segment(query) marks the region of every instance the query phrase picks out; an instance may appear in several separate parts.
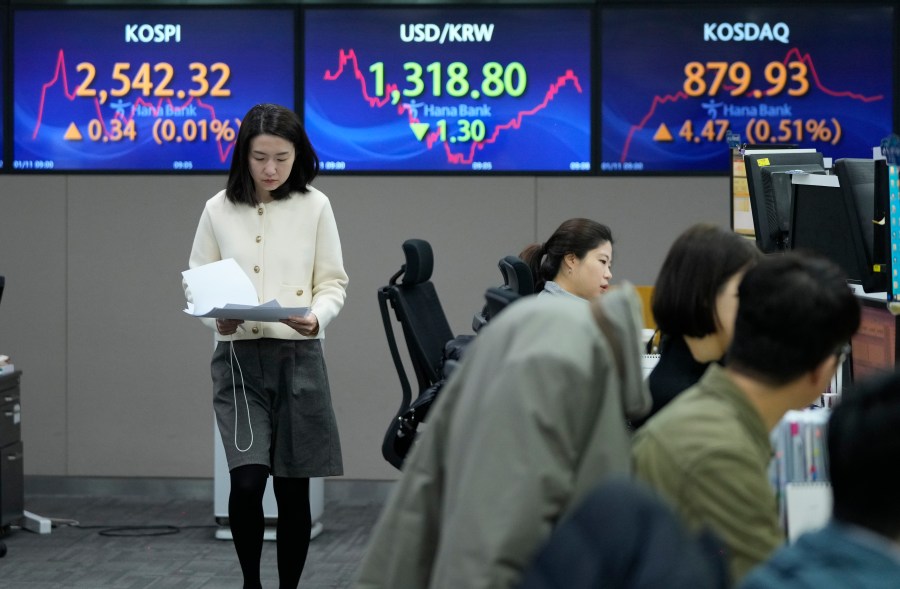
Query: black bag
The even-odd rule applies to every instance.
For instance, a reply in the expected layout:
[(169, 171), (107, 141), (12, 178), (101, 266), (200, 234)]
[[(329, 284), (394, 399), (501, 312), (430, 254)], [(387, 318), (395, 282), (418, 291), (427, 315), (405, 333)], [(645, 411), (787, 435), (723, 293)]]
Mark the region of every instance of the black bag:
[[(432, 405), (436, 401), (438, 394), (446, 381), (445, 379), (433, 385), (421, 393), (410, 405), (407, 409), (397, 416), (386, 432), (383, 444), (383, 453), (390, 463), (397, 468), (400, 469), (416, 438), (419, 425), (424, 422)], [(389, 447), (389, 452), (384, 452), (384, 446)]]
[(396, 468), (400, 469), (416, 438), (420, 424), (425, 421), (430, 410), (451, 373), (461, 360), (465, 350), (473, 338), (473, 335), (462, 335), (454, 338), (445, 344), (442, 361), (442, 372), (443, 378), (424, 390), (403, 410), (396, 416), (386, 431), (382, 446), (382, 453), (386, 460)]

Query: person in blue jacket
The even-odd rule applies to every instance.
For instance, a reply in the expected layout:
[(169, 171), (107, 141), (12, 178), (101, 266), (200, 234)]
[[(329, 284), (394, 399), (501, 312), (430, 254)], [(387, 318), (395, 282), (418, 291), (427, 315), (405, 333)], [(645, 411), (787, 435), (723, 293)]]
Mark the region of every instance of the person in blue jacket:
[(867, 380), (857, 390), (846, 393), (829, 420), (827, 435), (829, 470), (833, 494), (832, 518), (824, 528), (801, 535), (794, 544), (779, 549), (771, 559), (757, 567), (746, 577), (741, 589), (895, 589), (900, 587), (900, 467), (900, 371)]

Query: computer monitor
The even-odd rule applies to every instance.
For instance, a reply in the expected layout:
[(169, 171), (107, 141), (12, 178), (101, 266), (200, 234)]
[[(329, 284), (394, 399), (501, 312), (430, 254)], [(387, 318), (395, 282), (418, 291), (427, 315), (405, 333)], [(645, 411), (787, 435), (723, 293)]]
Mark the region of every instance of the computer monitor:
[(763, 209), (769, 230), (773, 251), (782, 251), (790, 248), (790, 234), (793, 193), (792, 175), (797, 173), (816, 174), (825, 174), (825, 168), (818, 164), (797, 164), (793, 165), (772, 165), (761, 167)]
[(809, 183), (794, 185), (793, 206), (791, 220), (791, 248), (800, 251), (811, 251), (827, 257), (840, 266), (849, 277), (856, 272), (857, 259), (853, 253), (852, 240), (849, 233), (859, 230), (858, 226), (849, 224), (846, 217), (844, 197), (837, 177), (832, 175), (802, 178)]
[[(874, 199), (873, 234), (873, 251), (874, 259), (873, 264), (884, 264), (883, 268), (878, 268), (884, 276), (884, 290), (890, 299), (895, 291), (892, 287), (896, 279), (893, 269), (897, 265), (895, 253), (892, 249), (892, 240), (890, 214), (891, 210), (891, 186), (896, 191), (897, 187), (896, 174), (892, 184), (891, 180), (891, 168), (886, 160), (879, 159), (875, 161), (875, 178), (874, 182), (875, 192)], [(892, 238), (896, 241), (896, 235)]]
[(865, 292), (882, 292), (888, 289), (890, 274), (890, 229), (887, 217), (889, 202), (886, 161), (857, 158), (844, 158), (836, 161), (834, 168), (839, 180), (845, 203), (847, 223), (859, 227), (859, 231), (848, 232), (855, 261), (849, 277), (853, 281), (861, 284)]
[(778, 230), (770, 225), (769, 217), (762, 170), (770, 166), (791, 166), (816, 165), (824, 170), (824, 156), (813, 149), (783, 149), (751, 153), (745, 152), (744, 160), (746, 169), (748, 191), (750, 196), (750, 205), (756, 241), (760, 250), (766, 253), (771, 253), (779, 251), (779, 246), (773, 236), (773, 230)]
[(860, 221), (854, 194), (850, 189), (841, 185), (839, 175), (818, 175), (798, 176), (791, 178), (794, 186), (791, 234), (791, 249), (814, 251), (830, 259), (841, 267), (846, 274), (849, 282), (859, 285), (864, 292), (881, 292), (885, 290), (888, 273), (883, 266), (877, 268), (868, 260), (864, 245), (865, 239), (863, 225), (872, 224), (871, 219)]
[(897, 318), (887, 308), (885, 299), (876, 299), (865, 296), (858, 296), (861, 306), (861, 316), (860, 327), (851, 339), (851, 360), (852, 380), (855, 382), (881, 372), (893, 372), (897, 367), (897, 347), (898, 341)]

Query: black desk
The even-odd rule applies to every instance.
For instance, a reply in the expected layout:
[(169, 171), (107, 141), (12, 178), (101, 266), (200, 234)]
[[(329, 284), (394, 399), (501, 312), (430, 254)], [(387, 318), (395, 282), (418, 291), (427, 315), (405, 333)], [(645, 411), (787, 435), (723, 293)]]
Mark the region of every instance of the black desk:
[(12, 524), (18, 524), (24, 515), (23, 448), (21, 436), (20, 371), (0, 375), (0, 530), (5, 530)]

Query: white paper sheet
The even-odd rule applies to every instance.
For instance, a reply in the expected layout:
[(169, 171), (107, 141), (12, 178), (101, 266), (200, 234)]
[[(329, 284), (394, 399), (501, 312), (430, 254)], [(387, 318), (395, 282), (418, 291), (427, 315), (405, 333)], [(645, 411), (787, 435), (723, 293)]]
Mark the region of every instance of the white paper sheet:
[(228, 319), (237, 319), (266, 322), (273, 322), (293, 316), (303, 316), (309, 312), (309, 307), (282, 307), (275, 299), (259, 305), (255, 288), (249, 278), (233, 258), (226, 259), (182, 272), (185, 281), (191, 293), (193, 303), (188, 303), (185, 312), (193, 316)]
[(825, 482), (815, 483), (788, 483), (785, 488), (787, 517), (788, 538), (791, 544), (804, 532), (816, 530), (826, 525), (832, 513), (832, 495), (830, 483)]

